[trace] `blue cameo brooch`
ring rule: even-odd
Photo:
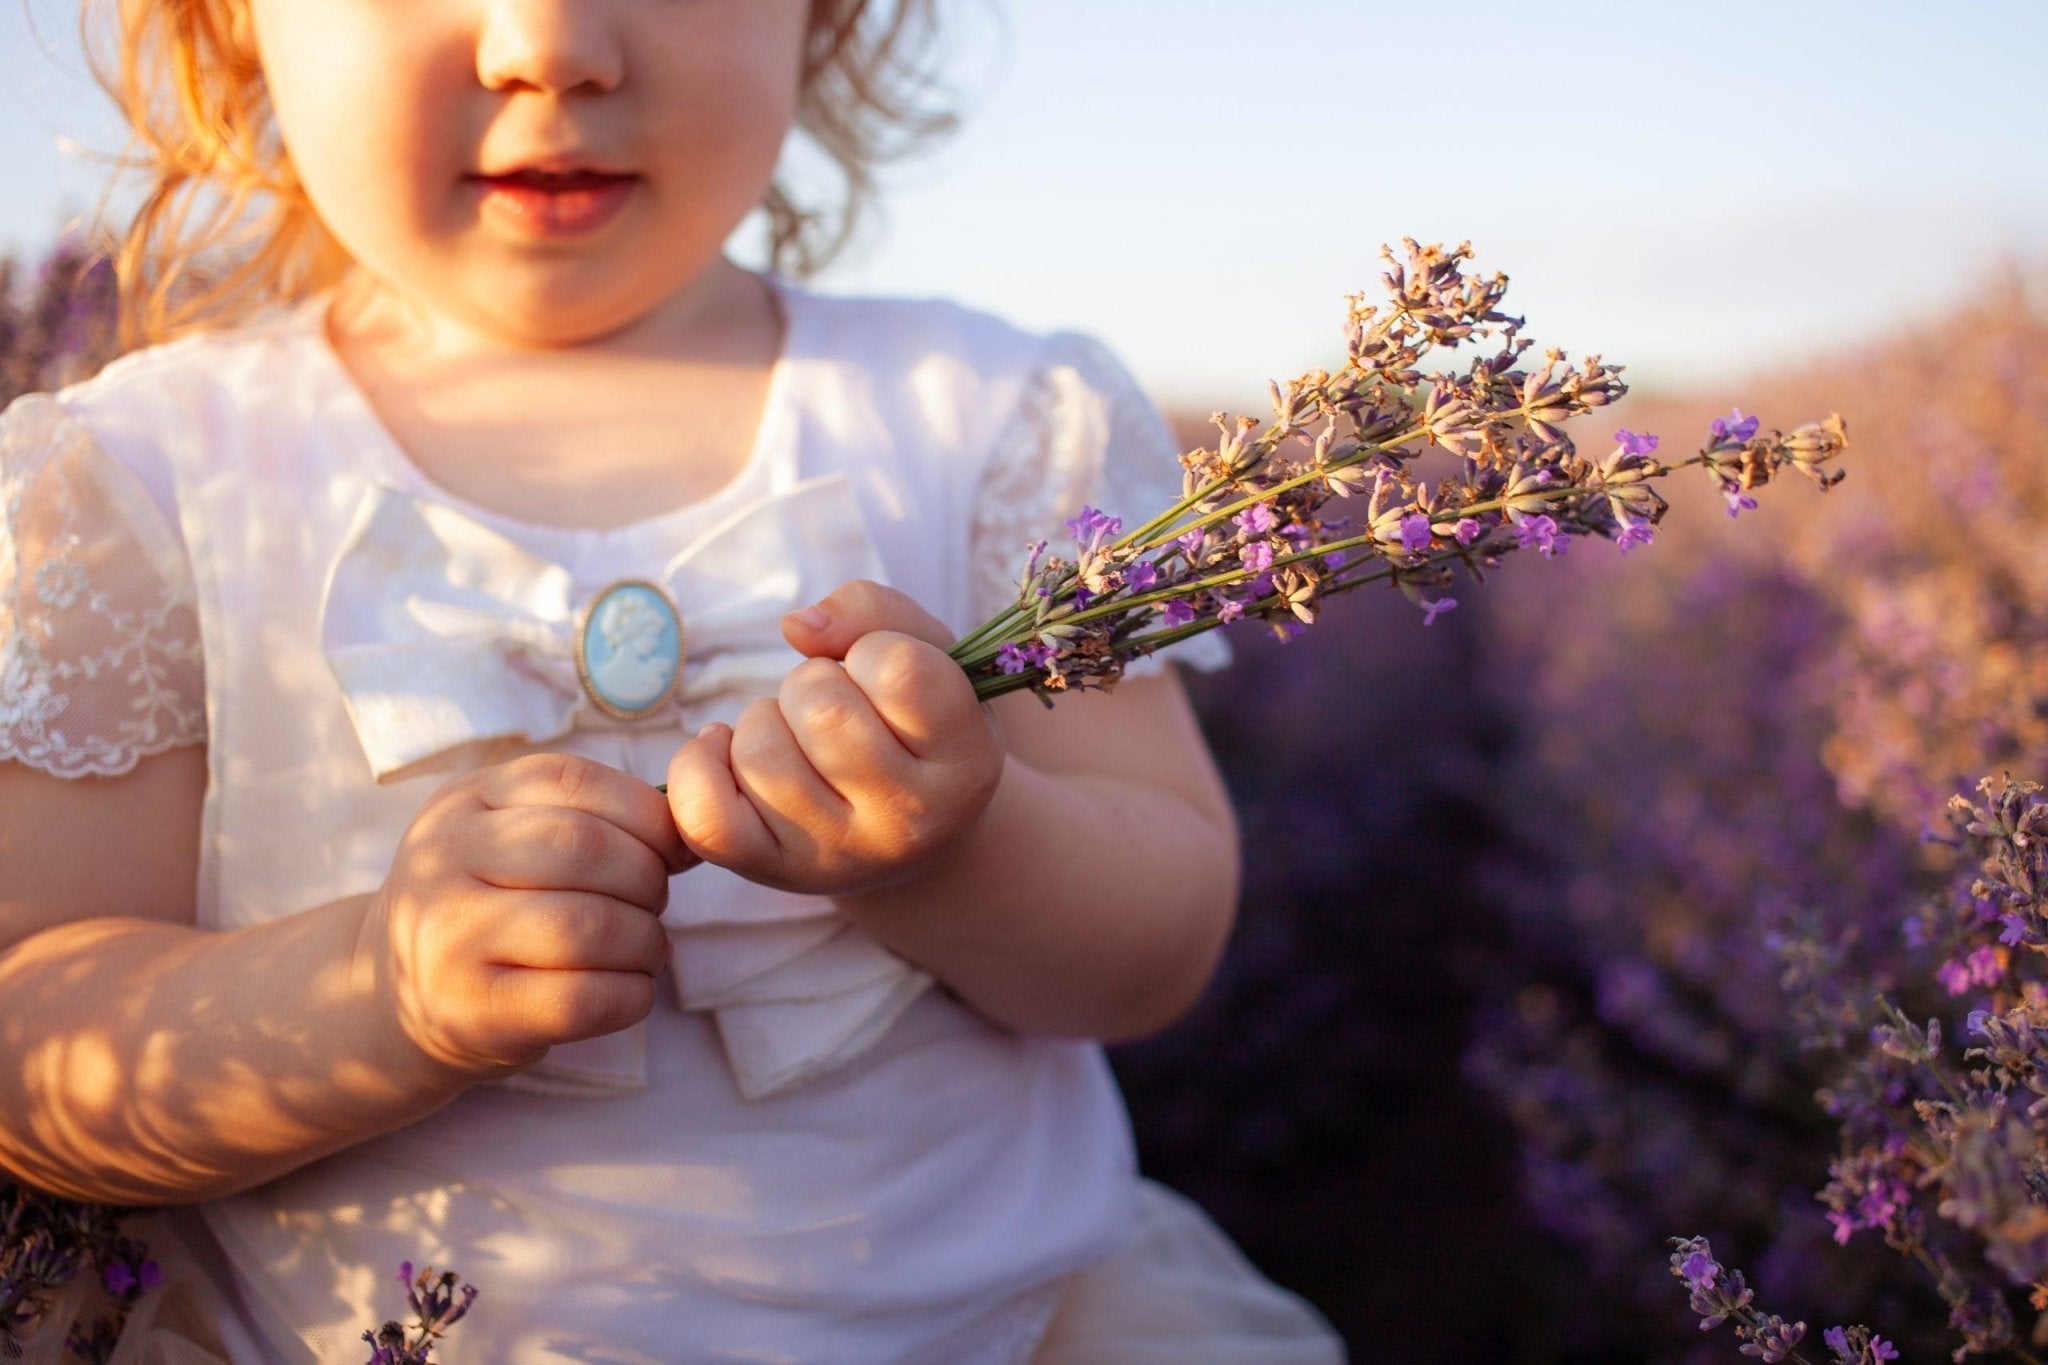
[[[657,712],[673,695],[681,677],[684,649],[682,621],[674,603],[660,587],[646,580],[631,579],[614,582],[597,593],[585,611],[576,638],[576,662],[583,689],[593,704],[606,714],[621,720],[636,720]]]

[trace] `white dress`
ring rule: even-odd
[[[538,748],[579,751],[655,783],[684,735],[771,690],[796,657],[779,639],[778,617],[857,575],[891,582],[962,632],[1007,598],[1027,541],[1053,537],[1082,501],[1142,517],[1177,495],[1179,470],[1164,426],[1112,358],[1085,337],[1036,337],[946,303],[832,299],[780,284],[788,331],[751,453],[735,482],[709,498],[612,531],[549,528],[488,511],[436,486],[404,456],[326,340],[324,295],[241,328],[144,350],[55,395],[25,395],[0,418],[0,755],[64,776],[127,771],[140,756],[204,739],[210,756],[197,913],[201,927],[229,929],[376,889],[417,805],[450,775]],[[1339,1350],[1313,1311],[1258,1278],[1196,1209],[1136,1178],[1126,1118],[1099,1046],[996,1029],[814,898],[781,894],[703,867],[677,878],[664,919],[675,947],[659,1004],[642,1026],[556,1050],[525,1074],[468,1092],[438,1112],[241,1195],[147,1219],[168,1283],[140,1308],[122,1358],[282,1363],[362,1359],[361,1331],[401,1312],[400,1261],[458,1268],[483,1294],[438,1354],[447,1361],[719,1361],[1336,1360]],[[583,699],[574,666],[575,617],[600,589],[624,577],[654,580],[679,603],[688,658],[676,700],[647,719],[616,721]],[[1180,648],[1185,660],[1211,667],[1228,656],[1213,635]]]

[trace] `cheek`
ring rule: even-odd
[[[276,16],[259,14],[258,47],[280,138],[317,213],[344,239],[396,216],[416,219],[426,212],[418,196],[429,183],[457,179],[463,167],[447,163],[446,149],[460,143],[449,131],[459,128],[460,109],[446,105],[447,80],[433,71],[424,54],[430,50],[421,34],[390,34],[372,25],[321,22],[316,5]]]
[[[713,158],[733,167],[750,166],[772,171],[795,114],[806,24],[805,5],[765,3],[753,7],[733,6],[736,17],[721,20],[719,31],[701,34],[683,46],[672,69],[657,78],[673,94],[672,108],[683,142],[691,147],[694,159]]]

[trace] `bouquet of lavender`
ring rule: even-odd
[[[1029,687],[1046,700],[1060,689],[1113,686],[1129,660],[1243,617],[1263,619],[1285,638],[1313,620],[1320,597],[1373,582],[1389,582],[1423,610],[1425,625],[1458,604],[1446,591],[1461,567],[1474,582],[1511,550],[1561,556],[1575,536],[1605,536],[1626,551],[1650,543],[1668,505],[1651,484],[1688,465],[1705,469],[1734,510],[1756,506],[1750,494],[1789,465],[1827,489],[1843,476],[1822,467],[1847,445],[1839,415],[1781,434],[1740,415],[1716,421],[1699,453],[1670,466],[1652,458],[1659,438],[1622,429],[1603,458],[1582,456],[1563,425],[1622,396],[1621,369],[1592,356],[1573,368],[1555,348],[1527,367],[1523,321],[1500,311],[1508,279],[1468,274],[1469,243],[1450,250],[1405,239],[1403,260],[1384,248],[1386,305],[1350,299],[1344,366],[1271,386],[1273,421],[1218,416],[1219,445],[1183,456],[1183,497],[1135,528],[1090,507],[1067,524],[1076,544],[1071,558],[1033,545],[1015,604],[956,642],[951,651],[984,699]],[[1491,344],[1458,367],[1425,371],[1424,361],[1481,340]],[[1423,476],[1433,455],[1452,466],[1432,483]]]

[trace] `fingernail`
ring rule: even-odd
[[[807,628],[815,631],[824,628],[829,622],[829,615],[820,605],[814,605],[788,614]]]
[[[700,727],[696,733],[696,738],[704,738],[721,728],[721,723],[713,721],[706,723]]]

